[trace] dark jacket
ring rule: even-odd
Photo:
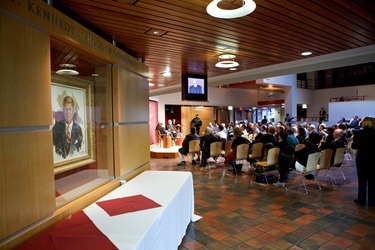
[[[80,126],[76,123],[73,123],[71,131],[71,137],[70,144],[67,143],[66,128],[66,124],[65,120],[64,120],[55,124],[52,130],[53,132],[53,143],[55,147],[55,152],[65,158],[70,154],[72,154],[76,151],[80,150],[83,138],[82,130]]]
[[[242,137],[238,137],[236,138],[232,141],[232,143],[231,148],[233,149],[237,147],[238,145],[245,144],[249,144],[249,140],[245,139],[247,138]]]
[[[159,124],[156,126],[156,130],[159,130],[161,134],[167,134],[168,132],[164,127]]]
[[[312,153],[320,152],[321,151],[318,146],[310,143],[307,143],[305,148],[304,148],[300,150],[295,152],[295,157],[296,159],[301,165],[306,166],[309,154],[314,154]]]
[[[375,129],[365,128],[354,132],[354,134],[352,146],[353,149],[357,149],[357,154],[356,158],[357,166],[357,168],[359,164],[362,165],[366,165],[374,169],[372,164],[375,160]]]
[[[208,159],[210,156],[210,145],[212,142],[221,141],[220,137],[213,134],[209,134],[211,135],[204,135],[200,140],[200,145],[202,152],[202,157],[204,157],[204,159]]]
[[[179,152],[184,155],[187,155],[189,152],[189,142],[193,140],[198,140],[201,138],[196,134],[187,134],[183,142],[182,141],[182,146],[183,147],[179,148]]]

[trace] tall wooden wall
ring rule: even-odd
[[[49,128],[52,120],[50,73],[50,41],[47,33],[36,29],[0,12],[0,63],[1,67],[0,74],[0,181],[0,239],[50,214],[55,210],[52,146],[52,135]]]
[[[119,180],[115,180],[93,191],[63,207],[56,209],[55,201],[54,172],[51,128],[52,124],[50,52],[50,35],[74,46],[103,60],[114,67],[105,67],[97,69],[112,75],[112,82],[97,83],[107,89],[100,101],[109,103],[102,105],[108,108],[96,122],[104,124],[97,132],[97,141],[104,153],[96,156],[100,166],[107,166],[115,177],[128,179],[149,168],[148,85],[147,81],[148,68],[138,61],[99,37],[40,0],[0,0],[0,7],[0,202],[0,249],[11,249],[70,214],[83,208],[119,185]],[[76,33],[66,30],[47,18],[52,15],[68,25],[74,26]],[[99,48],[80,35],[84,33],[104,45]]]
[[[202,121],[202,125],[200,129],[200,134],[201,136],[205,129],[211,121],[213,123],[216,118],[214,116],[214,108],[212,107],[198,107],[182,106],[181,109],[181,115],[182,133],[185,135],[190,134],[190,127],[192,119],[195,118],[196,113]]]

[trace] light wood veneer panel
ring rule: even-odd
[[[149,121],[149,90],[148,81],[145,79],[121,68],[114,65],[113,71],[114,87],[113,101],[114,99],[114,122],[130,122]]]
[[[50,76],[50,40],[47,34],[42,32],[0,13],[0,83],[0,118],[0,127],[39,126],[43,126],[50,125],[52,121]]]
[[[52,133],[49,131],[31,131],[33,132],[11,133],[0,133],[0,201],[1,199],[0,208],[0,239],[5,237],[14,232],[52,213],[55,209],[53,161],[53,157],[51,145],[52,141]]]
[[[214,116],[213,108],[211,107],[205,107],[201,108],[195,107],[183,107],[185,106],[181,107],[181,122],[183,126],[182,127],[182,133],[185,135],[190,134],[190,124],[193,118],[195,118],[195,115],[198,114],[200,119],[202,120],[202,125],[200,128],[200,134],[201,136],[210,121],[211,122],[213,123],[215,119]]]
[[[137,169],[141,166],[149,163],[150,159],[149,136],[149,128],[148,124],[142,124],[138,125],[130,125],[116,126],[114,130],[115,132],[115,154],[116,176],[123,176],[128,174]]]

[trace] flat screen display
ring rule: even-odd
[[[183,74],[185,75],[182,75],[182,100],[203,101],[207,101],[207,76],[203,75],[202,75]]]

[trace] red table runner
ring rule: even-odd
[[[60,222],[46,231],[17,248],[20,250],[50,249],[63,250],[77,250],[88,249],[93,250],[114,249],[118,249],[95,225],[82,210],[70,216],[66,219]]]
[[[104,210],[111,216],[113,216],[126,213],[139,211],[153,208],[157,207],[161,207],[161,205],[150,199],[142,195],[133,195],[135,196],[131,196],[120,198],[97,202],[95,203],[99,206]]]

